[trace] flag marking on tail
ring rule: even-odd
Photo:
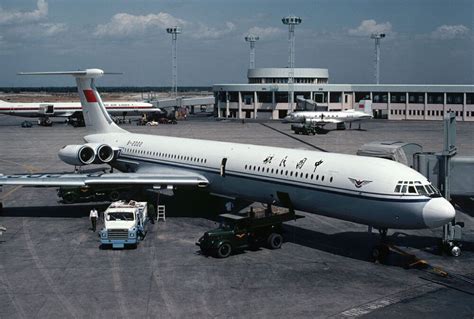
[[[94,90],[83,90],[84,94],[86,98],[87,102],[91,103],[95,103],[98,102],[96,97],[93,91]]]

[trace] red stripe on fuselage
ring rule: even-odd
[[[96,97],[93,91],[94,90],[83,90],[84,94],[86,98],[87,102],[92,103],[96,103],[97,101]]]

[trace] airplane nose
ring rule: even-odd
[[[430,228],[434,228],[442,226],[446,224],[450,221],[455,217],[455,210],[453,206],[443,197],[433,198],[428,201],[423,208],[422,214],[425,225]]]

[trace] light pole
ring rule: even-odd
[[[177,35],[181,33],[181,28],[177,26],[175,26],[166,29],[167,33],[168,33],[172,35],[172,93],[175,98],[177,97],[177,83],[178,79],[177,68],[178,68],[177,63]]]
[[[255,67],[255,44],[259,39],[259,37],[251,34],[250,34],[246,36],[245,37],[245,41],[249,42],[250,44],[250,52],[249,69],[254,69]]]
[[[375,33],[371,35],[371,39],[375,39],[375,53],[374,70],[375,80],[376,84],[379,84],[379,79],[380,71],[379,67],[380,61],[380,40],[386,36],[384,33]]]
[[[282,19],[283,24],[288,25],[289,29],[289,55],[288,66],[289,70],[288,75],[288,96],[289,112],[292,112],[294,109],[294,76],[295,54],[295,26],[300,24],[303,20],[299,17],[291,15],[283,18]]]

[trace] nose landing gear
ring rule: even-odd
[[[384,228],[380,229],[379,230],[380,238],[380,242],[372,248],[371,255],[371,257],[372,261],[381,263],[385,262],[387,258],[390,251],[389,244],[387,238],[388,229]],[[372,231],[370,226],[369,229],[369,233],[373,232]]]

